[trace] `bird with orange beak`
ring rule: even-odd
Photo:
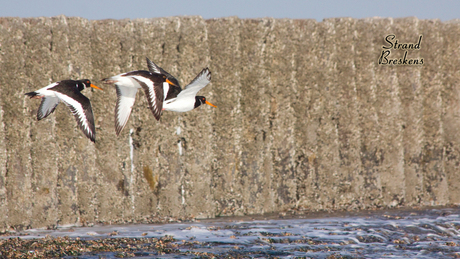
[[[43,99],[37,113],[37,119],[40,120],[45,118],[53,113],[58,104],[62,101],[69,107],[77,122],[80,128],[83,132],[91,141],[95,142],[95,131],[94,118],[90,101],[87,97],[82,94],[81,91],[89,87],[101,90],[102,89],[94,85],[87,79],[81,80],[65,80],[53,83],[38,90],[24,94],[33,99]]]
[[[210,83],[211,77],[211,73],[208,68],[203,69],[184,89],[181,88],[176,78],[175,78],[152,62],[147,57],[147,63],[150,71],[141,70],[133,71],[113,76],[102,80],[106,83],[111,83],[115,84],[117,92],[117,101],[115,109],[115,127],[117,136],[122,131],[126,124],[131,112],[136,96],[137,90],[141,88],[143,89],[147,98],[150,109],[156,119],[159,120],[163,110],[178,112],[185,112],[193,110],[203,104],[207,104],[215,108],[216,106],[207,101],[204,96],[195,96],[200,90]]]

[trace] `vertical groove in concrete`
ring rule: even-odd
[[[405,204],[410,205],[415,204],[419,204],[422,199],[423,179],[421,164],[423,145],[425,135],[423,127],[423,104],[424,92],[421,81],[422,65],[416,66],[403,66],[397,70],[398,79],[401,96],[401,111],[403,120],[402,127],[403,132],[404,166],[405,188]],[[393,29],[392,34],[399,38],[399,42],[404,37],[404,43],[416,43],[421,34],[419,28],[420,21],[415,18],[408,18],[398,23],[396,28]],[[407,56],[410,59],[418,59],[423,58],[418,50],[409,50]],[[392,56],[399,58],[403,58],[405,50],[392,50]],[[421,47],[425,48],[425,42],[422,41]],[[381,45],[390,46],[387,42]]]
[[[336,183],[343,181],[343,172],[337,169],[340,165],[339,157],[338,126],[338,104],[337,67],[338,52],[335,43],[336,37],[336,24],[334,19],[327,19],[318,25],[318,41],[315,47],[318,48],[317,53],[319,60],[318,64],[322,69],[317,79],[319,96],[319,123],[317,131],[317,136],[320,141],[317,144],[318,173],[317,180],[319,195],[318,203],[320,209],[334,209],[336,205],[338,192],[340,192],[339,187]]]
[[[242,87],[248,84],[241,79],[241,71],[242,71],[240,37],[241,31],[241,20],[236,17],[231,17],[224,19],[217,19],[207,20],[208,33],[210,53],[210,66],[213,72],[212,76],[213,96],[209,101],[218,105],[214,115],[214,127],[224,129],[220,131],[214,131],[213,152],[215,161],[213,161],[213,177],[211,187],[215,204],[216,215],[224,215],[241,214],[242,194],[234,189],[239,185],[239,181],[238,177],[241,166],[242,144],[245,140],[242,136],[243,125],[242,124],[243,115],[241,111],[241,105]]]
[[[297,118],[295,122],[296,154],[296,163],[295,167],[296,175],[296,208],[311,209],[316,209],[320,192],[318,184],[319,169],[317,149],[318,139],[317,131],[319,126],[318,114],[320,113],[319,106],[322,100],[320,97],[318,89],[319,77],[322,69],[319,64],[318,45],[318,23],[314,20],[297,20],[293,22],[297,28],[297,35],[294,31],[293,35],[298,37],[295,42],[296,48],[295,58],[296,70],[295,79],[297,86],[297,93],[295,96],[296,101],[292,105]]]
[[[376,105],[379,97],[377,95],[377,79],[376,73],[378,54],[381,50],[381,45],[384,43],[382,38],[387,32],[378,24],[382,23],[382,19],[365,19],[356,21],[357,40],[355,44],[355,49],[356,53],[354,63],[358,72],[356,76],[357,107],[358,109],[359,123],[358,127],[360,138],[360,155],[362,170],[360,174],[361,184],[361,194],[359,197],[364,207],[382,206],[382,200],[380,175],[383,174],[380,167],[382,163],[383,157],[382,153],[383,149],[379,143],[380,135],[379,128],[380,130],[378,111]],[[380,33],[374,33],[366,28],[374,27],[374,30]]]
[[[262,189],[261,196],[266,198],[262,201],[263,207],[263,212],[274,212],[278,208],[289,209],[296,200],[297,185],[295,169],[295,141],[296,143],[295,127],[297,118],[292,105],[296,100],[297,90],[297,83],[295,79],[295,53],[293,53],[291,47],[293,43],[291,35],[296,32],[296,27],[293,20],[284,19],[280,20],[272,19],[273,28],[267,38],[266,49],[265,66],[268,71],[270,80],[267,86],[267,94],[270,98],[270,112],[269,116],[270,124],[270,129],[269,134],[265,133],[265,140],[272,144],[263,166],[261,173],[266,172],[265,168],[272,167],[273,173],[270,175],[266,174],[265,177],[270,184]]]
[[[0,223],[0,229],[7,229],[8,225],[8,217],[9,213],[8,208],[8,200],[7,177],[7,159],[8,153],[7,144],[8,142],[6,137],[4,104],[5,100],[0,97]],[[5,63],[7,62],[5,59],[5,52],[12,47],[7,45],[7,40],[10,35],[7,23],[9,23],[9,21],[5,19],[0,19],[0,71],[6,71]],[[6,81],[0,76],[0,85],[6,85]],[[3,96],[3,86],[0,90],[0,96]]]
[[[435,205],[447,203],[448,194],[447,196],[448,188],[446,174],[443,161],[444,151],[443,135],[442,112],[443,107],[442,84],[442,76],[443,62],[441,58],[444,50],[443,45],[443,38],[440,21],[431,20],[420,23],[420,33],[424,35],[424,45],[420,52],[426,62],[423,67],[422,78],[422,84],[424,89],[423,112],[423,119],[425,138],[422,156],[422,167],[424,175],[424,191],[427,195],[423,202],[428,205]]]
[[[382,196],[384,204],[388,204],[394,206],[403,204],[405,195],[404,180],[403,154],[402,137],[401,99],[400,86],[397,75],[397,70],[393,67],[387,67],[381,66],[377,68],[376,78],[377,98],[376,106],[379,119],[380,133],[380,140],[379,146],[382,147],[382,166],[381,164],[382,173],[380,178],[382,186]],[[381,32],[385,35],[391,34],[393,30],[397,27],[399,23],[404,23],[403,19],[389,20],[382,21],[382,25]]]
[[[361,193],[360,188],[363,182],[360,175],[362,168],[360,154],[361,141],[359,132],[359,115],[355,77],[356,77],[356,70],[354,62],[356,53],[355,44],[358,40],[355,26],[356,20],[350,18],[346,19],[334,19],[336,35],[335,41],[339,44],[335,44],[337,54],[334,58],[336,63],[336,72],[335,70],[338,96],[337,101],[337,122],[339,159],[340,159],[339,171],[341,172],[338,188],[343,197],[338,203],[339,207],[351,206],[351,208],[358,208],[363,206],[358,198]]]
[[[443,88],[442,93],[443,107],[442,116],[443,132],[444,150],[445,154],[443,158],[447,180],[448,188],[448,202],[452,204],[458,204],[460,201],[460,189],[459,185],[460,179],[458,158],[460,158],[460,130],[459,132],[460,124],[460,82],[457,77],[460,64],[460,33],[459,20],[454,20],[443,25],[442,33],[446,36],[443,41],[443,69],[442,82]]]
[[[31,160],[31,156],[30,129],[32,120],[26,118],[35,117],[34,112],[29,110],[29,100],[23,94],[31,89],[32,75],[28,72],[32,67],[31,61],[26,58],[27,53],[33,51],[28,45],[33,44],[29,39],[29,35],[33,33],[31,27],[31,23],[35,25],[43,23],[43,19],[25,19],[12,18],[8,19],[2,19],[2,72],[1,83],[2,87],[1,104],[3,111],[4,119],[5,145],[7,154],[5,182],[8,216],[6,224],[9,226],[14,226],[25,227],[33,225],[32,214],[33,204],[31,182],[32,169]]]
[[[243,64],[241,76],[241,92],[242,130],[243,135],[241,161],[242,164],[237,176],[239,182],[236,192],[248,194],[243,196],[242,209],[244,213],[254,213],[258,210],[258,206],[264,202],[266,197],[261,197],[263,188],[269,188],[270,180],[263,176],[273,174],[271,166],[264,167],[265,159],[269,159],[269,142],[271,129],[269,115],[270,110],[269,83],[269,75],[265,68],[264,57],[266,54],[266,47],[267,39],[273,28],[273,19],[242,20],[240,43],[241,47],[241,63]]]

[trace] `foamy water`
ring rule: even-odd
[[[53,230],[39,230],[35,229],[24,231],[27,235],[20,238],[41,238],[46,236],[95,239],[100,238],[158,238],[169,236],[178,244],[179,252],[161,255],[162,258],[193,258],[193,252],[208,253],[219,256],[231,255],[237,257],[277,257],[282,258],[303,257],[326,258],[330,256],[360,258],[450,258],[460,256],[460,210],[455,208],[415,211],[388,211],[354,214],[318,214],[316,218],[294,218],[288,219],[270,218],[253,220],[238,218],[222,218],[197,222],[156,225],[113,225],[75,228],[63,227]],[[150,258],[159,256],[153,251],[144,251],[140,249],[135,256],[143,258]],[[100,254],[106,258],[116,258],[114,253],[106,253],[82,255],[78,258],[97,258]]]

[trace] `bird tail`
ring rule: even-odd
[[[28,96],[31,98],[37,97],[38,95],[38,93],[34,91],[35,92],[29,92],[24,94]]]

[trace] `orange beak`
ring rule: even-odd
[[[213,107],[217,108],[218,107],[212,104],[206,100],[205,103]]]
[[[101,90],[103,90],[103,89],[96,86],[92,84],[90,84],[90,87]]]
[[[168,79],[166,79],[166,82],[170,84],[171,85],[177,86]]]

